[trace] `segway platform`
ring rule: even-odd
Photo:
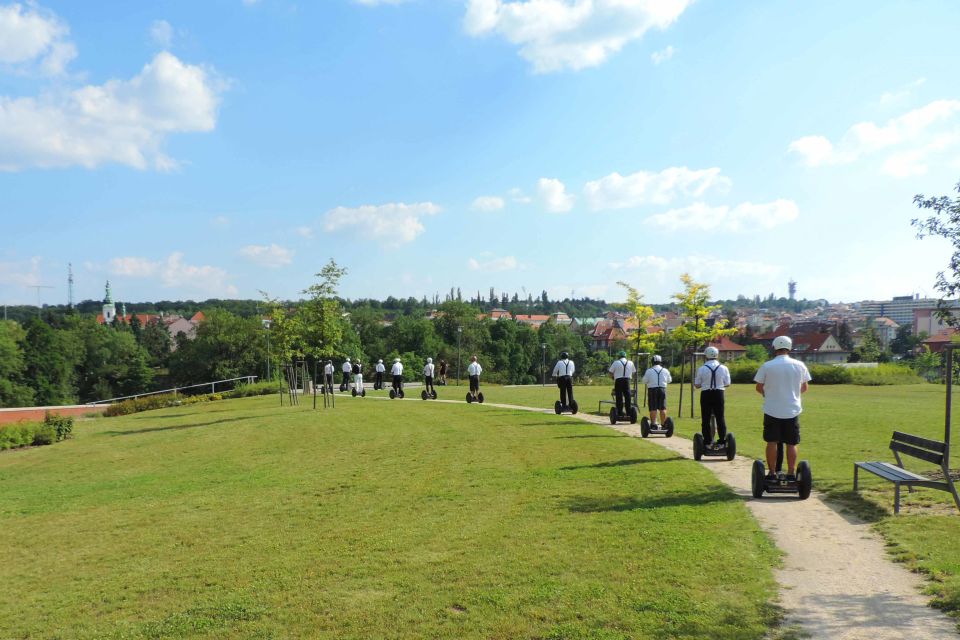
[[[672,417],[668,417],[662,425],[655,423],[651,423],[648,417],[644,416],[641,420],[641,435],[644,439],[650,435],[663,435],[668,438],[672,437],[675,429]]]
[[[361,397],[365,397],[366,395],[366,389],[361,390],[358,394],[357,389],[353,389],[352,388],[351,393],[353,397],[357,397],[358,395]]]
[[[579,410],[579,405],[575,399],[570,405],[562,405],[560,401],[556,401],[554,405],[554,410],[557,415],[567,412],[573,414],[577,414]]]
[[[797,466],[795,479],[788,479],[785,474],[779,473],[773,477],[767,477],[764,463],[760,460],[755,460],[752,469],[752,480],[751,485],[753,497],[759,499],[764,493],[775,494],[796,494],[800,500],[806,500],[811,493],[813,480],[809,464],[806,460],[801,461]]]
[[[436,390],[429,392],[425,389],[421,391],[421,396],[422,400],[427,400],[429,399],[436,400],[438,396]]]
[[[636,406],[631,406],[629,413],[619,414],[615,406],[610,409],[609,418],[611,424],[616,424],[619,422],[628,422],[631,424],[635,424],[638,418],[638,414]]]
[[[466,395],[466,400],[468,404],[475,402],[482,403],[484,402],[484,396],[482,392],[478,392],[475,398],[472,393],[468,392]]]
[[[694,459],[699,461],[703,456],[714,457],[726,457],[727,461],[732,461],[736,455],[736,441],[734,435],[729,430],[723,442],[715,443],[716,433],[716,418],[711,414],[710,423],[710,441],[706,442],[703,437],[702,433],[694,433],[693,446]]]
[[[389,392],[389,396],[391,400],[396,398],[403,399],[404,397],[404,393],[402,388],[398,390],[391,388]]]

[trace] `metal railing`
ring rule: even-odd
[[[120,401],[155,395],[170,393],[176,394],[181,391],[191,389],[206,387],[210,387],[210,393],[216,393],[216,387],[218,384],[241,381],[245,381],[248,385],[254,383],[258,376],[252,375],[192,385],[184,386],[144,393],[118,397],[109,399],[86,403],[87,406],[102,404],[107,404]]]

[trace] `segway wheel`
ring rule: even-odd
[[[755,460],[752,467],[751,487],[753,497],[757,499],[762,497],[765,487],[765,468],[763,462],[759,460]]]
[[[735,438],[733,434],[728,432],[726,436],[725,442],[726,446],[726,457],[728,461],[732,461],[736,455],[736,442]]]
[[[361,397],[365,397],[366,395],[366,391],[365,389],[361,391]]]
[[[426,390],[424,390],[421,392],[421,396],[422,400],[426,401],[428,398],[428,394]]]
[[[554,408],[555,414],[560,415],[562,411],[562,406],[560,402],[561,401],[556,401],[554,405]]]
[[[636,424],[638,417],[638,412],[636,407],[631,407],[629,414],[629,420],[630,424]]]
[[[813,481],[809,463],[805,460],[799,463],[796,474],[799,492],[799,496],[800,500],[805,500],[809,497],[812,490]]]
[[[477,397],[477,401],[482,404],[484,401],[484,396],[482,392],[478,392]]]
[[[650,422],[648,417],[644,416],[641,420],[641,436],[646,439],[649,435],[650,429]]]
[[[616,408],[615,407],[610,409],[609,416],[610,423],[615,425],[617,422],[618,416]]]
[[[396,398],[396,391],[392,389],[389,392],[389,396],[391,400]]]
[[[698,461],[702,459],[704,448],[704,439],[701,433],[695,433],[693,440],[693,451],[694,459]]]
[[[577,414],[579,410],[579,406],[576,400],[572,401],[570,406],[572,415],[573,414]]]
[[[357,392],[356,389],[352,389],[351,391],[352,397],[356,397],[357,396]]]
[[[431,390],[431,398],[435,400],[436,400],[438,396],[436,390]]]
[[[473,402],[473,398],[472,394],[468,392],[466,395],[466,401],[469,405],[470,404]]]
[[[403,399],[405,396],[403,389],[402,388],[398,390],[397,394],[400,399]]]
[[[663,426],[666,431],[665,437],[669,438],[672,437],[674,433],[674,423],[671,417],[668,417],[665,421]]]

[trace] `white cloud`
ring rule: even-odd
[[[173,39],[173,28],[169,22],[161,19],[153,22],[150,28],[150,35],[153,42],[165,48],[171,47]]]
[[[651,54],[651,60],[654,65],[658,65],[671,59],[675,53],[675,49],[670,45],[663,49],[655,52]]]
[[[0,285],[7,285],[27,287],[38,285],[42,283],[40,269],[42,260],[39,256],[34,256],[27,262],[0,262]]]
[[[254,263],[267,268],[279,268],[287,265],[291,263],[295,252],[291,250],[273,243],[269,245],[248,245],[242,248],[240,252],[243,257]]]
[[[67,39],[69,27],[53,13],[39,8],[31,2],[25,5],[18,3],[0,6],[0,67],[8,67],[19,72],[30,72],[36,68],[45,73],[56,75],[62,73],[67,65],[76,55],[76,47]]]
[[[312,227],[306,226],[300,226],[295,229],[297,235],[304,238],[311,239],[314,237],[314,232]]]
[[[412,241],[426,230],[421,219],[440,213],[442,209],[432,202],[408,204],[402,203],[390,203],[382,205],[366,205],[358,207],[338,207],[327,212],[324,217],[324,230],[333,232],[347,228],[356,228],[357,233],[372,237],[390,246],[398,246]]]
[[[177,163],[162,152],[162,146],[167,136],[173,133],[211,131],[215,126],[222,83],[202,67],[186,64],[168,52],[161,52],[131,80],[112,80],[100,85],[88,85],[64,94],[17,98],[0,96],[0,170],[13,171],[29,167],[52,168],[78,165],[93,168],[105,163],[118,163],[142,169],[152,167],[162,170],[174,169]]]
[[[708,256],[665,257],[653,255],[633,256],[622,262],[611,262],[608,267],[617,270],[631,270],[647,274],[662,279],[677,279],[681,273],[689,273],[696,279],[710,278],[714,280],[739,276],[748,276],[768,278],[778,275],[783,269],[779,266],[758,262],[729,260]]]
[[[850,164],[865,156],[882,152],[892,152],[881,165],[881,172],[897,177],[904,177],[926,173],[928,159],[933,155],[953,147],[960,139],[960,122],[957,117],[960,112],[960,100],[938,100],[891,119],[882,125],[871,122],[861,122],[850,127],[836,144],[822,135],[806,136],[793,141],[787,149],[798,155],[808,167]]]
[[[409,0],[353,0],[354,3],[366,6],[391,5],[395,5],[404,3]]]
[[[561,300],[568,298],[589,298],[602,299],[606,297],[612,288],[609,284],[601,283],[597,284],[561,285],[550,286],[546,288],[550,299]]]
[[[518,46],[520,55],[532,64],[536,73],[559,71],[565,68],[576,70],[599,65],[631,41],[639,39],[651,28],[665,30],[676,20],[693,0],[469,0],[463,26],[468,34],[476,37],[495,34]]]
[[[913,90],[921,86],[926,82],[926,78],[921,77],[898,90],[889,92],[885,92],[880,96],[879,103],[882,105],[888,105],[899,102],[912,94]]]
[[[538,192],[547,210],[551,212],[560,213],[569,211],[573,208],[574,202],[574,196],[566,193],[566,189],[564,183],[557,179],[541,178],[538,182]]]
[[[468,259],[467,265],[469,269],[473,271],[492,272],[499,272],[515,270],[519,268],[519,263],[514,256],[506,256],[502,257],[494,257],[480,261],[474,258]]]
[[[725,231],[748,231],[756,229],[768,230],[795,220],[799,215],[799,209],[794,201],[779,199],[770,203],[758,204],[747,202],[740,204],[733,208],[726,206],[711,206],[699,202],[686,207],[670,210],[665,213],[652,216],[646,219],[647,223],[672,231],[687,229],[706,231],[718,229]]]
[[[502,210],[505,206],[505,202],[503,198],[494,196],[483,196],[475,199],[470,207],[475,211],[490,212]]]
[[[508,193],[511,199],[514,203],[523,204],[527,204],[531,203],[533,199],[525,194],[520,188],[512,188]]]
[[[224,269],[208,265],[197,266],[183,263],[183,252],[174,252],[164,259],[155,261],[140,257],[122,257],[112,259],[108,265],[108,272],[113,275],[140,278],[157,277],[165,288],[177,289],[180,295],[188,295],[192,293],[214,296],[235,296],[238,291],[236,287],[228,282],[229,276]]]
[[[595,211],[603,210],[632,208],[650,204],[662,205],[670,203],[680,197],[700,197],[710,189],[723,191],[729,188],[731,181],[722,175],[719,168],[692,170],[685,167],[671,167],[658,172],[641,171],[625,176],[615,172],[598,180],[587,182],[584,188],[584,194],[591,209]]]

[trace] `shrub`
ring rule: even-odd
[[[249,384],[239,383],[234,390],[223,393],[223,397],[230,398],[238,398],[263,395],[268,395],[277,393],[279,384],[275,381],[262,381]]]
[[[56,441],[61,441],[71,437],[74,420],[72,417],[49,413],[45,415],[44,424],[50,427],[54,430],[56,437]]]
[[[41,423],[35,428],[32,439],[31,444],[35,446],[46,445],[52,445],[57,439],[56,432],[53,427],[45,423]]]
[[[852,382],[852,377],[851,370],[846,368],[833,365],[813,364],[807,365],[812,378],[812,384],[832,385],[830,384],[848,384]]]
[[[884,363],[872,368],[849,368],[853,384],[871,386],[902,384],[918,384],[926,381],[914,369],[906,365]]]
[[[175,394],[160,394],[156,395],[148,396],[126,400],[109,406],[103,415],[109,417],[120,416],[150,410],[165,408],[179,405],[181,401],[180,397]]]
[[[30,446],[50,445],[68,436],[60,436],[59,433],[68,434],[72,428],[72,419],[68,418],[59,423],[55,420],[50,422],[22,422],[14,424],[0,426],[0,450],[12,449]],[[57,429],[56,424],[61,424],[61,432]]]

